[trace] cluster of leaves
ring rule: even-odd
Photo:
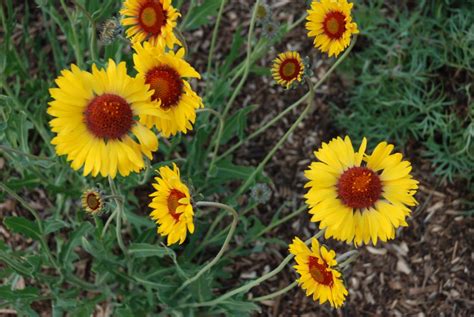
[[[282,220],[280,209],[269,224],[263,224],[255,217],[243,216],[258,204],[252,198],[240,209],[241,217],[237,234],[246,237],[214,267],[180,294],[173,294],[183,281],[198,272],[223,243],[229,228],[224,212],[218,217],[200,217],[200,210],[197,215],[196,231],[182,247],[166,248],[156,233],[156,224],[149,219],[145,199],[138,199],[150,190],[154,169],[174,161],[179,163],[185,180],[193,187],[195,198],[219,194],[229,197],[226,203],[235,205],[236,195],[232,195],[229,185],[252,177],[256,180],[241,190],[245,192],[257,181],[266,182],[267,178],[253,167],[235,165],[230,155],[218,159],[210,171],[208,159],[212,153],[219,122],[210,112],[199,113],[192,135],[175,137],[166,142],[161,142],[158,154],[144,173],[123,179],[118,176],[118,184],[125,201],[126,227],[121,230],[113,223],[103,231],[110,212],[91,218],[80,209],[79,198],[85,188],[96,186],[106,190],[107,180],[85,178],[70,168],[64,157],[57,157],[50,142],[52,134],[48,126],[47,104],[49,100],[48,88],[54,85],[54,78],[73,62],[85,69],[91,68],[90,46],[95,35],[91,30],[91,19],[96,25],[117,14],[121,4],[115,0],[93,1],[74,1],[75,6],[62,1],[38,0],[17,6],[14,0],[8,0],[0,5],[0,18],[4,41],[0,45],[0,153],[7,163],[0,171],[0,202],[11,196],[20,202],[22,213],[16,217],[10,216],[0,220],[7,230],[25,240],[16,248],[10,243],[0,241],[0,278],[4,286],[0,287],[0,307],[13,307],[20,315],[35,316],[47,306],[55,317],[67,312],[74,316],[90,316],[97,304],[107,301],[116,316],[139,316],[157,312],[168,315],[178,312],[192,314],[192,308],[185,303],[211,301],[216,295],[211,291],[232,275],[222,269],[236,257],[262,251],[266,241],[282,243],[276,239],[268,240],[262,236]],[[245,60],[245,39],[240,30],[233,35],[232,47],[226,59],[206,78],[206,90],[200,93],[207,107],[223,112],[243,75],[247,77],[246,60],[252,72],[257,60],[266,53],[271,41],[253,38],[251,55]],[[211,16],[216,15],[222,0],[206,0],[197,3],[193,0],[191,9],[179,27],[184,34],[209,22]],[[224,119],[221,146],[245,138],[247,116],[254,109],[254,105],[236,110]],[[236,296],[217,305],[202,308],[216,314],[245,315],[258,309],[257,305]],[[101,48],[99,64],[110,58],[127,62],[131,71],[131,58],[126,41],[117,40]],[[40,192],[45,202],[40,215],[27,204],[34,192]],[[123,234],[128,251],[124,257],[117,244],[116,234]],[[280,31],[285,34],[288,27],[283,25]],[[187,160],[182,159],[175,153],[181,153]],[[27,287],[19,287],[21,279]],[[185,1],[176,1],[177,8]]]
[[[346,75],[353,73],[354,83],[349,92],[349,102],[346,108],[334,108],[337,124],[354,137],[368,136],[375,141],[390,139],[401,146],[416,143],[418,147],[421,143],[421,153],[432,161],[434,174],[445,180],[465,179],[472,184],[474,165],[474,101],[473,97],[474,65],[474,12],[471,4],[465,1],[412,1],[392,2],[373,0],[356,5],[355,18],[362,31],[356,50],[345,64]]]

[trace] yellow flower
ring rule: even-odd
[[[84,166],[83,175],[89,174],[116,177],[117,171],[123,176],[127,176],[132,171],[136,172],[144,167],[143,154],[151,159],[153,151],[158,150],[158,137],[150,130],[136,120],[136,116],[151,115],[160,115],[151,102],[151,93],[142,81],[132,78],[127,75],[125,63],[116,64],[110,59],[107,69],[99,69],[93,64],[92,73],[80,70],[77,66],[72,65],[70,70],[63,70],[60,75],[55,81],[58,87],[50,89],[50,95],[54,100],[50,102],[47,112],[55,118],[50,121],[51,130],[57,134],[51,142],[55,146],[57,155],[67,155],[73,169],[77,170]]]
[[[133,42],[138,42],[149,41],[152,45],[157,46],[173,48],[174,44],[182,45],[173,32],[176,25],[176,21],[180,14],[171,4],[171,0],[126,0],[120,13],[125,17],[122,20],[122,24],[129,27],[126,31],[126,35]]]
[[[304,65],[298,52],[289,51],[284,53],[281,53],[274,59],[272,69],[272,74],[276,82],[284,87],[289,88],[292,83],[296,80],[301,82],[304,71]]]
[[[305,174],[310,181],[304,186],[310,189],[305,196],[306,202],[310,207],[311,221],[320,223],[320,229],[326,228],[325,237],[330,237],[350,243],[354,241],[356,246],[363,243],[368,244],[371,239],[374,246],[379,238],[384,242],[395,237],[395,229],[401,226],[408,226],[405,220],[411,211],[407,206],[413,206],[418,204],[414,197],[419,183],[410,176],[411,166],[410,162],[402,160],[402,154],[398,153],[390,154],[395,146],[383,142],[377,145],[371,155],[365,155],[367,140],[364,138],[358,152],[354,152],[350,138],[346,136],[344,140],[339,137],[323,144],[321,148],[314,153],[319,162],[312,162]]]
[[[314,42],[314,46],[324,52],[328,53],[329,56],[337,56],[349,45],[350,41],[351,35],[359,33],[356,23],[352,22],[351,11],[353,4],[346,1],[348,0],[321,0],[321,1],[312,1],[311,8],[308,12],[306,28],[309,32],[308,37],[315,37]]]
[[[170,245],[179,241],[179,245],[184,242],[188,231],[192,234],[194,230],[193,216],[194,214],[188,187],[181,181],[179,168],[173,163],[173,170],[168,167],[161,167],[159,170],[160,177],[156,177],[153,186],[156,191],[149,195],[154,198],[149,205],[153,210],[150,215],[155,220],[158,225],[158,233],[163,236],[167,236],[167,244]]]
[[[195,121],[196,117],[196,109],[203,107],[202,99],[192,90],[190,84],[183,78],[200,78],[200,74],[190,65],[183,59],[184,53],[184,48],[179,49],[176,54],[173,52],[165,52],[159,48],[154,47],[147,43],[143,45],[135,43],[134,48],[136,52],[133,56],[135,67],[138,73],[137,77],[144,81],[151,86],[149,90],[153,92],[152,99],[155,103],[156,109],[160,111],[162,117],[145,116],[141,122],[150,127],[155,125],[164,137],[168,137],[179,132],[185,133],[189,130],[192,130],[192,125]]]
[[[332,268],[338,264],[335,258],[336,253],[332,250],[328,251],[324,246],[320,247],[318,240],[314,238],[311,240],[312,246],[310,250],[304,242],[297,237],[295,237],[292,244],[290,244],[289,249],[290,253],[294,255],[297,263],[294,267],[300,276],[298,282],[302,289],[306,291],[307,296],[313,296],[314,301],[318,301],[322,304],[328,301],[332,307],[337,308],[342,306],[348,293],[341,279],[341,273]]]
[[[104,203],[102,195],[98,190],[94,189],[90,189],[83,192],[81,199],[82,206],[86,212],[90,213],[91,214],[96,214],[101,212],[104,206]]]

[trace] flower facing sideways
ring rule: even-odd
[[[307,296],[312,296],[315,301],[319,300],[320,305],[328,301],[332,307],[337,308],[343,304],[348,293],[341,279],[341,273],[334,268],[337,264],[335,257],[335,252],[332,250],[328,251],[324,246],[320,246],[318,241],[315,237],[311,241],[311,249],[301,240],[297,237],[295,237],[292,244],[290,244],[289,249],[290,253],[294,255],[297,263],[294,267],[300,276],[298,280],[299,285],[305,290]]]
[[[370,239],[375,246],[378,239],[385,241],[394,238],[396,229],[400,226],[407,226],[406,218],[411,212],[409,207],[418,204],[414,197],[419,183],[410,176],[411,166],[410,162],[403,160],[402,154],[398,153],[391,154],[395,146],[383,142],[377,145],[371,155],[365,155],[367,142],[364,137],[358,152],[354,151],[351,141],[347,135],[344,140],[339,137],[323,144],[315,154],[319,162],[312,162],[305,174],[309,181],[305,186],[310,189],[305,196],[313,222],[320,222],[320,229],[326,228],[325,237],[330,237],[358,245],[363,243],[368,244]]]
[[[153,198],[149,206],[153,209],[150,215],[152,219],[156,221],[158,225],[158,233],[163,236],[167,236],[167,244],[170,245],[179,242],[180,245],[185,241],[188,230],[191,234],[194,232],[193,218],[194,214],[191,202],[191,199],[188,187],[181,181],[179,168],[173,162],[173,169],[166,166],[159,169],[160,176],[155,178],[155,182],[153,186],[155,190],[150,196]]]

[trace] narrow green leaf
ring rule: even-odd
[[[42,240],[42,236],[41,236],[39,228],[37,224],[22,217],[6,217],[4,220],[4,224],[12,231],[23,235],[35,240],[40,241]]]
[[[144,243],[134,243],[129,246],[129,253],[133,255],[134,257],[138,258],[145,257],[149,257],[156,256],[161,258],[167,255],[170,255],[170,251],[167,249],[163,247],[155,245]]]

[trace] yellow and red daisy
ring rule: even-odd
[[[150,85],[150,91],[153,92],[152,99],[156,108],[162,115],[160,118],[153,116],[144,117],[142,122],[149,127],[155,125],[164,137],[168,137],[179,132],[185,133],[189,130],[192,130],[192,125],[195,121],[196,117],[196,109],[203,107],[202,99],[194,92],[189,83],[185,78],[200,78],[200,74],[188,63],[183,59],[184,55],[184,48],[179,49],[177,53],[160,51],[160,49],[152,46],[147,43],[143,45],[137,43],[133,46],[136,52],[133,56],[135,67],[138,73],[137,77]]]
[[[152,152],[157,150],[158,145],[157,135],[138,121],[144,115],[157,116],[161,115],[152,104],[151,98],[152,92],[148,91],[148,87],[142,80],[128,77],[124,61],[117,66],[113,60],[109,60],[108,68],[99,70],[94,63],[92,73],[80,70],[77,66],[72,65],[70,70],[63,70],[60,75],[55,81],[58,87],[50,89],[50,95],[54,100],[50,102],[47,111],[53,118],[50,122],[51,130],[57,134],[51,142],[55,147],[58,155],[67,155],[67,160],[71,162],[71,166],[75,171],[84,166],[83,175],[89,174],[115,177],[118,171],[122,176],[127,176],[132,171],[136,172],[144,167],[143,155],[152,158]]]
[[[272,74],[276,82],[284,87],[289,88],[293,82],[297,81],[301,82],[304,71],[304,65],[301,58],[300,53],[292,51],[281,53],[275,59],[273,63],[272,70]]]
[[[171,0],[126,0],[120,13],[125,17],[122,20],[122,24],[127,27],[126,34],[128,38],[131,38],[132,42],[138,42],[149,41],[153,46],[167,47],[172,49],[175,44],[182,45],[173,32],[176,25],[176,21],[180,14],[171,4]]]
[[[191,198],[188,187],[181,181],[179,168],[173,163],[173,169],[166,166],[159,169],[160,176],[155,178],[156,183],[152,184],[156,191],[149,196],[153,197],[152,201],[149,205],[153,210],[150,215],[155,220],[158,225],[158,233],[163,236],[167,236],[167,244],[170,245],[179,242],[181,245],[185,240],[187,235],[187,231],[192,234],[194,230],[193,218],[194,214],[191,202]]]
[[[315,154],[319,162],[312,162],[305,174],[309,181],[305,186],[310,189],[305,196],[313,222],[320,222],[320,229],[326,228],[325,237],[332,237],[349,243],[353,241],[356,246],[363,243],[368,244],[370,239],[375,246],[379,238],[384,242],[395,237],[395,229],[401,226],[407,226],[406,218],[411,212],[409,207],[417,205],[414,195],[418,187],[418,182],[412,178],[410,173],[412,168],[410,162],[404,160],[401,153],[391,153],[395,147],[382,141],[369,156],[365,154],[367,142],[364,137],[358,152],[354,151],[351,141],[347,135],[344,140],[339,137],[323,144]]]
[[[353,5],[345,0],[322,0],[311,2],[311,8],[308,12],[306,28],[309,32],[308,37],[315,37],[314,42],[314,46],[325,52],[330,56],[337,56],[350,44],[351,35],[359,33],[356,23],[352,22],[351,12]]]
[[[334,268],[338,264],[335,259],[336,253],[332,250],[328,251],[324,246],[320,246],[318,241],[315,237],[311,241],[311,249],[301,240],[297,237],[295,237],[292,244],[290,244],[289,249],[290,253],[294,255],[297,263],[294,267],[300,276],[298,282],[305,291],[307,296],[312,296],[314,301],[318,301],[322,304],[328,301],[332,307],[337,308],[342,306],[348,293],[341,278],[341,273]]]
[[[81,200],[82,206],[86,212],[90,213],[91,214],[96,214],[101,212],[104,206],[104,202],[102,194],[97,190],[95,189],[89,189],[82,193]]]

